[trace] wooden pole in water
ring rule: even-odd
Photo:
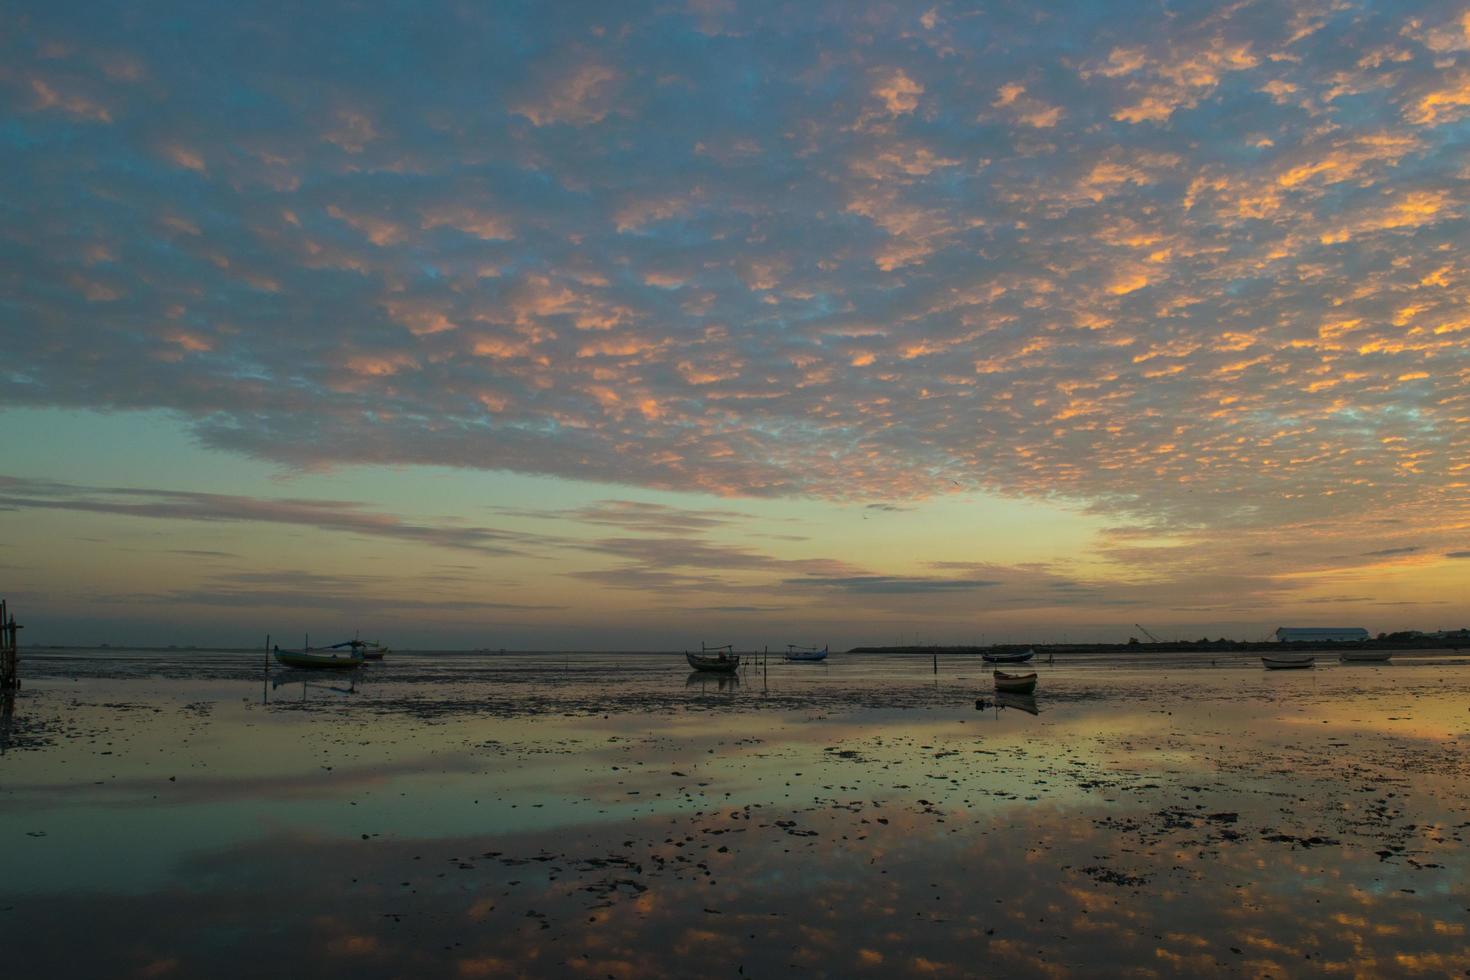
[[[21,627],[15,621],[13,613],[9,611],[7,602],[0,599],[0,688],[11,690],[21,687],[18,672],[18,631]]]
[[[933,654],[933,673],[937,676],[937,650]]]

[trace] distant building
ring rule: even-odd
[[[1274,636],[1277,642],[1361,642],[1370,639],[1370,633],[1365,628],[1299,628],[1281,627],[1276,630]]]

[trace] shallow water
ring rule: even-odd
[[[24,690],[0,706],[1,931],[7,964],[19,976],[395,976],[982,975],[1442,975],[1470,969],[1463,836],[1470,823],[1470,661],[1455,655],[1400,654],[1392,666],[1343,666],[1322,655],[1312,671],[1264,672],[1254,656],[1079,656],[1040,666],[1036,713],[974,704],[989,693],[989,668],[969,659],[834,654],[826,664],[751,664],[736,680],[691,674],[679,656],[398,654],[346,677],[264,669],[261,652],[27,651]]]

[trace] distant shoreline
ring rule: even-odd
[[[1099,643],[1001,644],[990,646],[865,646],[851,648],[848,653],[979,655],[989,653],[1014,653],[1032,650],[1038,655],[1070,653],[1160,653],[1239,652],[1246,653],[1291,651],[1302,652],[1335,652],[1351,650],[1470,650],[1470,639],[1421,637],[1407,640],[1374,640],[1351,642],[1295,642],[1211,640],[1146,643]]]
[[[1390,639],[1355,642],[1298,642],[1211,640],[1146,643],[1019,643],[988,645],[913,645],[859,646],[833,653],[860,654],[975,656],[1033,651],[1041,658],[1056,654],[1237,653],[1302,652],[1337,652],[1354,650],[1429,651],[1470,651],[1470,638],[1421,637],[1412,639]],[[218,647],[194,646],[38,644],[21,649],[38,653],[62,651],[85,652],[263,654],[264,647]],[[621,655],[682,655],[681,650],[540,650],[500,648],[395,648],[394,653],[408,654],[489,655],[561,655],[576,654]],[[753,652],[742,649],[736,652],[747,655]]]

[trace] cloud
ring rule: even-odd
[[[705,532],[717,528],[748,520],[752,515],[742,511],[714,509],[691,509],[650,502],[611,499],[597,501],[585,507],[562,510],[497,509],[500,514],[549,520],[567,520],[590,525],[618,527],[630,531],[674,535]]]
[[[902,68],[882,72],[872,88],[872,95],[880,101],[887,112],[894,115],[910,113],[917,107],[919,98],[924,92],[924,86],[911,78]]]
[[[867,12],[801,9],[778,22],[757,6],[698,14],[655,4],[556,12],[537,4],[489,17],[467,6],[428,5],[442,31],[342,30],[323,17],[254,18],[223,8],[188,26],[183,47],[114,10],[78,22],[37,9],[34,35],[63,39],[48,52],[8,37],[0,88],[13,134],[0,191],[13,206],[0,237],[8,332],[0,405],[170,413],[206,446],[294,467],[416,464],[515,472],[730,497],[814,497],[903,506],[956,488],[1075,505],[1229,551],[1233,535],[1327,516],[1350,528],[1393,511],[1439,529],[1470,519],[1465,484],[1470,266],[1464,236],[1463,25],[1433,4],[1341,4],[1313,12],[1270,3],[1170,11],[1125,2],[1094,18],[1041,11],[1023,25],[999,9],[960,19],[904,3]],[[582,517],[675,537],[697,525],[627,512]],[[89,490],[68,506],[144,504]],[[473,547],[532,547],[488,532]]]
[[[600,122],[611,109],[619,74],[609,66],[594,62],[566,66],[550,66],[541,71],[532,91],[514,110],[539,127],[560,123],[581,126]]]
[[[947,593],[969,591],[992,587],[1002,584],[996,580],[966,579],[872,575],[829,577],[812,576],[786,579],[783,584],[790,587],[832,590],[853,594],[902,594]]]
[[[156,489],[92,487],[12,477],[0,476],[0,508],[11,510],[61,510],[157,520],[274,524],[311,527],[323,531],[355,534],[494,555],[520,555],[552,543],[553,539],[486,527],[414,522],[389,514],[367,510],[362,504],[353,501],[254,497]]]
[[[86,95],[61,91],[54,82],[38,77],[31,77],[29,84],[33,98],[30,107],[36,111],[58,111],[80,120],[99,123],[112,123],[112,113],[106,106]]]
[[[381,615],[386,604],[397,613],[411,611],[466,612],[517,611],[555,611],[566,607],[551,605],[527,605],[481,600],[403,595],[394,582],[378,575],[326,575],[289,569],[215,575],[196,588],[168,590],[163,592],[95,596],[95,601],[102,604],[147,605],[180,607],[197,606],[240,609],[267,608],[329,610],[340,614]]]

